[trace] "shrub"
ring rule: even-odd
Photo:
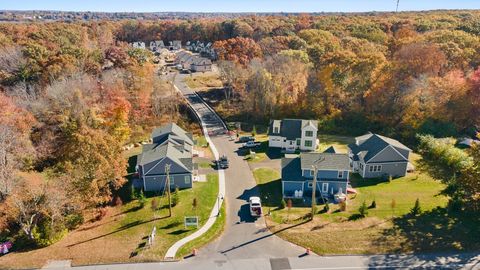
[[[377,207],[376,202],[377,201],[373,200],[369,208],[374,209]]]
[[[198,201],[197,198],[194,198],[192,202],[192,209],[195,210],[196,210],[198,205]]]
[[[130,190],[130,199],[132,200],[136,200],[138,197],[137,193],[132,183]]]
[[[36,245],[39,247],[45,247],[50,245],[58,241],[64,237],[68,233],[68,229],[62,224],[56,223],[56,226],[52,227],[49,219],[46,219],[33,229],[32,234],[35,240]]]
[[[412,216],[416,216],[420,214],[422,210],[421,209],[419,199],[417,198],[413,207],[410,212]]]
[[[285,200],[283,198],[280,203],[280,204],[279,208],[282,209],[284,209],[285,208],[287,204]]]
[[[175,190],[172,195],[171,202],[172,203],[172,207],[176,206],[179,202],[179,188],[177,187],[176,186]]]
[[[345,212],[347,209],[347,204],[345,200],[339,203],[340,209],[340,211]]]
[[[113,206],[119,206],[123,205],[123,201],[121,200],[120,196],[116,196],[113,201]]]
[[[99,221],[103,219],[108,213],[108,209],[106,208],[101,208],[97,210],[96,220]]]
[[[254,124],[252,130],[251,134],[254,138],[257,134],[256,126]]]
[[[145,206],[146,202],[146,198],[143,192],[143,190],[140,190],[139,197],[138,195],[138,200],[140,204],[140,207],[143,208]]]
[[[67,229],[72,230],[76,228],[80,225],[84,223],[84,218],[82,214],[80,213],[72,213],[74,214],[70,214],[65,217],[65,225]]]
[[[359,215],[362,217],[366,217],[364,216],[368,215],[368,209],[365,201],[364,200],[358,210],[359,211]]]
[[[328,213],[330,211],[330,207],[328,202],[326,202],[324,208],[323,212],[324,211],[326,213]]]
[[[159,206],[159,203],[157,198],[153,198],[151,202],[151,207],[152,211],[154,211],[158,210]]]

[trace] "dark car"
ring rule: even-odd
[[[238,141],[239,142],[241,143],[245,143],[251,141],[255,141],[255,138],[252,136],[243,136],[239,138]]]
[[[180,73],[185,74],[191,74],[192,72],[190,70],[186,69],[182,69],[180,72]]]
[[[224,155],[220,157],[218,161],[217,159],[217,168],[221,169],[225,169],[229,167],[229,165],[228,158]]]

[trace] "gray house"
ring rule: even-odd
[[[202,72],[211,71],[212,69],[212,64],[211,60],[206,58],[200,57],[195,57],[195,58],[192,64],[191,65],[191,70],[195,72]]]
[[[284,198],[296,198],[306,196],[311,196],[313,189],[314,165],[317,169],[317,178],[316,193],[319,197],[321,195],[326,198],[331,197],[336,194],[346,194],[347,186],[349,179],[350,165],[348,155],[335,153],[312,153],[301,153],[300,156],[283,158],[281,163],[282,167],[282,193]]]
[[[154,130],[152,134],[152,144],[147,144],[143,146],[142,152],[137,158],[137,169],[140,185],[145,191],[163,191],[166,187],[166,166],[170,165],[170,189],[174,189],[177,187],[181,189],[192,187],[193,173],[193,142],[192,135],[173,123],[170,124]]]
[[[361,136],[355,138],[355,143],[349,144],[348,147],[349,148],[348,152],[353,171],[357,172],[364,178],[373,178],[386,176],[401,177],[406,175],[409,161],[410,149],[396,140],[376,134],[368,133],[368,134]]]

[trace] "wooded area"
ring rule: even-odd
[[[400,139],[415,146],[417,133],[431,134],[436,137],[465,135],[474,136],[480,124],[480,11],[445,11],[439,12],[357,15],[248,16],[234,19],[215,18],[186,20],[140,21],[110,21],[0,24],[0,163],[1,239],[12,236],[37,245],[48,245],[82,222],[86,213],[112,202],[117,191],[125,182],[126,162],[121,153],[125,144],[142,140],[152,127],[167,119],[183,121],[178,113],[181,102],[168,82],[159,80],[147,51],[128,47],[127,42],[161,40],[198,40],[213,42],[220,60],[218,64],[224,85],[224,106],[237,108],[237,115],[226,115],[227,119],[267,124],[270,118],[297,117],[319,119],[321,131],[357,135],[369,130]],[[463,196],[478,200],[478,164],[476,177],[466,181]],[[472,158],[478,159],[478,153],[472,152]]]

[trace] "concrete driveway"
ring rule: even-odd
[[[267,229],[264,218],[254,219],[249,214],[248,200],[249,196],[258,196],[258,190],[252,173],[247,162],[236,153],[240,145],[231,140],[225,133],[225,129],[221,121],[215,113],[190,89],[184,83],[184,77],[189,75],[178,74],[175,79],[175,84],[193,108],[199,113],[202,120],[206,123],[210,136],[220,155],[224,154],[229,158],[230,168],[225,171],[226,185],[226,192],[224,196],[226,204],[226,226],[223,235],[199,251],[199,255],[190,260],[214,259],[218,261],[236,259],[298,257],[305,253],[304,249],[281,239],[273,234]]]

